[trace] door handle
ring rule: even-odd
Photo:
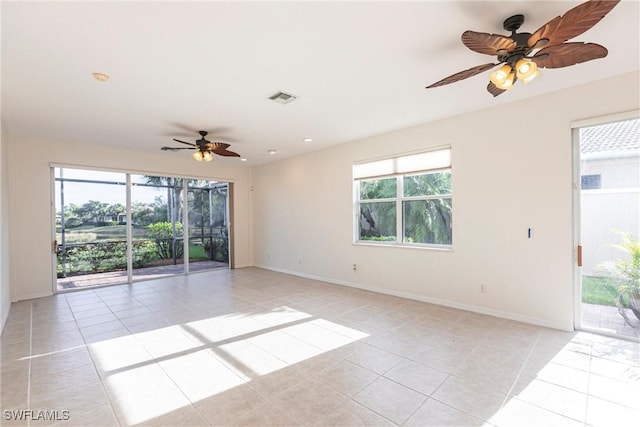
[[[59,248],[57,240],[54,240],[52,245],[53,253],[58,253],[58,248]]]
[[[577,248],[577,265],[578,267],[582,267],[583,263],[582,262],[582,245],[578,245]]]

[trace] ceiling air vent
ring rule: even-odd
[[[282,92],[278,92],[273,95],[269,97],[269,99],[282,104],[287,104],[295,100],[297,97],[293,95]]]

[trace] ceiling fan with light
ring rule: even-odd
[[[192,143],[179,140],[174,138],[173,140],[179,143],[188,145],[191,147],[171,147],[165,146],[161,148],[164,151],[191,150],[195,150],[192,155],[196,161],[211,161],[213,158],[213,154],[229,157],[240,157],[240,154],[227,150],[230,145],[222,142],[211,142],[206,139],[208,132],[202,130],[198,132],[200,134],[201,138]]]
[[[608,50],[604,47],[594,43],[572,42],[567,41],[585,32],[594,26],[618,4],[620,0],[592,0],[574,7],[563,15],[555,17],[533,33],[516,33],[524,21],[524,15],[515,15],[506,19],[503,24],[504,29],[511,32],[511,36],[465,31],[461,37],[462,43],[472,51],[497,57],[498,62],[479,65],[452,75],[426,87],[433,88],[460,81],[500,65],[498,69],[491,74],[487,90],[495,97],[512,88],[517,80],[522,80],[525,85],[541,73],[537,68],[561,68],[607,56]]]

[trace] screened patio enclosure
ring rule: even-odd
[[[219,268],[229,268],[230,252],[228,200],[230,183],[167,176],[145,175],[61,167],[54,167],[53,171],[55,192],[55,228],[54,249],[56,261],[55,283],[57,292],[87,287],[130,283],[136,281]]]

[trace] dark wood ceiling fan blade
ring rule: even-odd
[[[494,67],[499,64],[490,63],[476,66],[449,76],[437,82],[426,87],[427,88],[432,88],[460,81],[473,76]]]
[[[186,150],[192,150],[195,148],[179,147],[168,147],[164,146],[166,147],[161,147],[161,150],[165,151],[169,151]]]
[[[179,143],[180,143],[192,146],[192,147],[196,147],[198,145],[191,143],[179,140],[174,138],[173,140]]]
[[[607,49],[600,45],[593,43],[571,42],[545,48],[537,52],[531,59],[536,63],[538,67],[545,68],[561,68],[596,59],[606,57],[608,53]]]
[[[548,40],[546,46],[554,46],[565,42],[585,32],[594,26],[616,6],[620,0],[594,0],[586,2],[575,7],[567,12],[562,16],[557,16],[545,24],[533,33],[529,38],[527,43],[529,47],[534,47],[538,41],[544,39]]]
[[[197,134],[198,129],[192,127],[184,123],[176,122],[169,122],[168,124],[173,127],[178,129],[186,134],[191,135]]]
[[[231,146],[230,145],[230,144],[219,142],[210,142],[206,144],[206,148],[211,151],[218,149],[223,149],[223,150]]]
[[[487,91],[495,97],[496,97],[505,92],[506,92],[506,90],[500,89],[493,83],[491,82],[490,81],[487,87]]]
[[[241,156],[237,153],[224,149],[214,149],[210,151],[220,156],[233,157],[239,157]]]
[[[467,30],[463,33],[461,37],[463,44],[473,51],[484,54],[493,55],[497,55],[498,50],[504,50],[511,52],[516,46],[516,42],[510,38],[505,36],[493,34],[476,32]]]

